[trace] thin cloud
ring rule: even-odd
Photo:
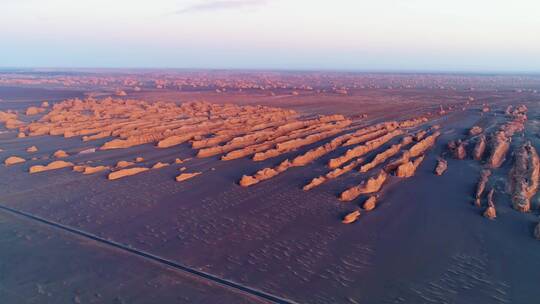
[[[215,1],[210,1],[200,4],[193,5],[179,10],[174,13],[179,14],[202,12],[228,10],[229,10],[258,7],[266,4],[268,2],[265,0],[219,0]]]

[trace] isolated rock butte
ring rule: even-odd
[[[29,153],[33,153],[38,151],[38,148],[35,146],[30,146],[32,147],[29,147],[25,150]]]
[[[54,170],[74,166],[73,163],[59,160],[58,161],[54,161],[46,165],[35,165],[30,167],[29,172],[30,173],[36,173],[46,171]]]
[[[435,170],[435,174],[439,176],[443,175],[446,171],[448,167],[448,164],[446,160],[442,158],[438,158],[437,166],[436,166]]]
[[[53,157],[58,158],[64,158],[69,156],[65,151],[61,150],[56,150],[58,151],[54,152]]]
[[[149,170],[149,168],[141,167],[135,167],[133,168],[123,169],[113,172],[112,172],[108,175],[108,179],[110,180],[114,180],[129,176],[135,175]]]
[[[181,182],[192,178],[201,174],[203,173],[201,172],[195,172],[191,173],[182,173],[176,177],[176,181],[179,182]]]
[[[492,220],[496,218],[496,209],[493,200],[494,190],[492,187],[489,192],[487,197],[488,199],[488,206],[485,211],[483,215],[487,218]]]
[[[485,189],[487,183],[491,175],[491,171],[489,170],[482,170],[479,182],[478,182],[475,195],[475,204],[477,207],[481,207],[481,197]]]
[[[363,209],[367,211],[371,211],[371,210],[375,209],[377,202],[377,196],[373,195],[372,195],[365,201],[363,205]]]
[[[350,188],[341,193],[340,200],[345,201],[351,201],[355,199],[362,194],[368,194],[378,192],[382,187],[384,183],[387,179],[388,175],[384,170],[380,170],[377,176],[369,178],[366,182],[356,186]]]
[[[158,162],[152,166],[152,169],[157,169],[169,166],[169,163]]]
[[[123,160],[119,161],[118,161],[115,167],[116,168],[126,168],[126,167],[134,165],[134,162],[127,161]]]
[[[94,167],[90,166],[86,166],[84,169],[83,174],[87,175],[90,174],[92,174],[103,171],[110,169],[109,168],[108,166],[99,165],[101,166],[96,166]]]
[[[531,144],[529,141],[519,148],[515,155],[515,160],[514,165],[510,172],[510,186],[512,194],[512,201],[514,209],[523,212],[529,212],[531,208],[531,199],[536,193],[538,191],[540,175],[540,160],[535,148]]]
[[[10,156],[4,160],[4,164],[7,166],[13,165],[25,162],[26,160],[23,158],[16,156]]]
[[[356,210],[348,214],[343,218],[342,223],[347,224],[349,224],[355,222],[359,217],[361,213],[360,214],[360,210]]]

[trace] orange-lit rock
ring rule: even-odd
[[[199,175],[203,173],[201,172],[194,172],[192,173],[182,173],[176,177],[176,181],[179,182],[187,180]]]
[[[343,218],[342,223],[347,224],[349,224],[355,222],[359,217],[361,213],[360,214],[360,210],[356,210],[348,214]]]
[[[481,134],[478,138],[475,146],[473,152],[473,158],[476,160],[482,160],[483,158],[484,153],[486,149],[487,143],[485,135]]]
[[[496,209],[493,200],[494,190],[493,188],[489,191],[488,196],[488,206],[485,211],[483,215],[487,218],[492,220],[496,218]]]
[[[46,165],[35,165],[30,167],[29,171],[31,174],[45,171],[54,170],[73,166],[73,163],[59,160],[58,161],[54,161]]]
[[[108,178],[110,180],[114,180],[129,176],[135,175],[149,170],[149,168],[141,167],[132,167],[134,168],[123,169],[109,173]]]
[[[476,200],[475,199],[475,204],[477,207],[481,207],[481,197],[485,189],[490,176],[491,176],[491,171],[489,170],[482,170],[479,182],[478,182],[475,196]]]
[[[54,152],[53,157],[58,158],[64,158],[69,156],[66,151],[60,150],[56,150],[58,151]]]
[[[496,133],[496,134],[492,140],[491,149],[491,154],[488,160],[488,166],[492,168],[499,168],[505,160],[508,151],[510,146],[510,140],[503,131],[501,131]]]
[[[413,177],[417,169],[424,159],[425,156],[421,156],[416,158],[415,160],[407,162],[399,166],[396,171],[396,176],[403,178]]]
[[[446,171],[448,167],[448,164],[446,160],[442,158],[439,158],[437,164],[436,168],[435,169],[435,174],[439,176],[443,175]]]
[[[529,141],[516,150],[514,165],[510,172],[510,188],[512,195],[512,201],[514,209],[523,212],[529,212],[531,209],[531,199],[538,191],[540,175],[540,160],[535,148]]]
[[[13,165],[25,162],[26,160],[23,158],[16,156],[10,156],[4,160],[4,164],[7,166]]]
[[[94,166],[96,167],[90,166],[86,166],[84,169],[83,174],[87,175],[90,174],[92,174],[103,171],[110,169],[108,168],[110,167],[101,165],[99,166]]]
[[[115,167],[118,168],[123,168],[134,165],[134,162],[127,161],[121,160],[122,161],[118,161]]]
[[[157,169],[169,166],[169,164],[168,163],[158,162],[152,166],[152,169]]]
[[[356,186],[350,188],[341,193],[340,200],[345,201],[351,201],[355,199],[362,194],[368,194],[378,192],[382,187],[387,178],[387,174],[384,170],[380,170],[379,175],[369,178],[366,182]]]
[[[32,147],[29,147],[25,150],[29,153],[34,153],[38,151],[38,148],[35,146],[30,146]]]
[[[363,205],[363,209],[367,211],[371,211],[371,210],[375,209],[377,202],[377,197],[378,196],[372,195],[365,201]]]

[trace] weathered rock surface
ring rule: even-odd
[[[134,165],[134,162],[127,161],[121,160],[122,161],[118,161],[115,167],[115,168],[119,169],[117,168],[124,168]]]
[[[469,131],[469,135],[471,136],[475,136],[480,134],[484,131],[483,130],[480,126],[473,126]]]
[[[446,171],[448,167],[448,164],[446,160],[442,158],[438,158],[437,166],[436,166],[435,170],[435,174],[439,176],[443,175]]]
[[[110,167],[101,165],[99,166],[86,166],[84,169],[83,174],[87,175],[96,173],[110,169],[108,168]]]
[[[169,166],[169,164],[168,163],[158,162],[152,166],[152,169],[157,169]]]
[[[487,218],[492,220],[496,218],[496,210],[495,205],[493,199],[494,191],[493,187],[489,192],[487,197],[488,199],[488,206],[485,211],[483,215]]]
[[[123,169],[116,171],[112,172],[108,175],[108,179],[110,180],[114,180],[129,176],[135,175],[149,170],[149,168],[141,167],[132,167],[134,168]]]
[[[68,153],[63,150],[56,150],[58,151],[54,152],[53,157],[58,158],[64,158],[69,156]]]
[[[334,179],[350,171],[364,161],[364,159],[363,158],[359,158],[342,167],[338,168],[335,169],[329,172],[325,175],[317,177],[312,179],[312,181],[303,187],[303,190],[306,191],[310,190],[320,185],[329,180]]]
[[[360,214],[360,210],[356,210],[348,214],[343,218],[342,223],[347,224],[349,224],[355,222],[359,217],[361,213]]]
[[[491,147],[491,154],[489,158],[487,163],[490,168],[499,168],[505,160],[508,151],[510,146],[510,140],[503,131],[497,132],[492,140]]]
[[[30,146],[32,147],[29,147],[25,150],[29,153],[34,153],[38,151],[38,148],[35,146]]]
[[[199,175],[203,173],[201,172],[194,172],[192,173],[182,173],[176,177],[176,181],[179,182],[187,180]]]
[[[422,163],[425,157],[424,155],[421,156],[416,158],[415,160],[407,162],[399,166],[396,171],[396,176],[403,178],[413,177],[415,173],[420,164]]]
[[[476,160],[482,160],[486,149],[487,143],[486,136],[482,134],[482,135],[479,136],[476,142],[476,144],[473,151],[473,158]]]
[[[13,165],[25,162],[26,160],[24,158],[16,156],[10,156],[4,160],[4,164],[7,166]]]
[[[367,194],[374,193],[380,191],[384,183],[387,179],[388,175],[384,170],[380,170],[377,176],[371,177],[365,182],[357,186],[352,187],[342,192],[340,196],[340,200],[345,201],[351,201],[355,199],[362,194]]]
[[[482,194],[483,194],[490,176],[491,176],[491,171],[489,170],[482,170],[479,182],[478,182],[475,195],[475,204],[477,207],[481,207],[481,200]]]
[[[35,165],[30,167],[29,171],[31,174],[34,173],[58,169],[75,166],[72,164],[74,163],[58,160],[59,161],[54,161],[46,165]]]
[[[510,185],[512,196],[512,201],[514,209],[523,212],[529,212],[531,209],[531,199],[538,191],[540,175],[540,161],[536,150],[529,141],[516,150],[514,165],[510,172]]]
[[[363,205],[363,209],[367,211],[371,211],[371,210],[375,209],[377,202],[378,198],[376,197],[378,196],[372,195],[365,201]]]

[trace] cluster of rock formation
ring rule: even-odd
[[[517,210],[523,212],[527,212],[531,210],[531,198],[535,195],[538,190],[540,174],[540,161],[536,150],[529,141],[519,148],[516,150],[514,165],[510,172],[510,185],[512,196],[513,207]]]

